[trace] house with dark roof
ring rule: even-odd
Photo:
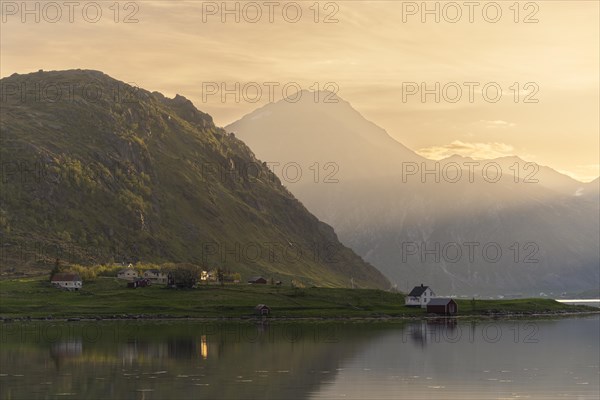
[[[52,276],[51,280],[51,284],[56,287],[72,291],[81,289],[82,285],[82,280],[80,276],[76,274],[70,273],[57,273]]]
[[[264,277],[260,276],[253,276],[255,277],[251,277],[248,281],[249,284],[266,284],[267,282],[267,281]]]
[[[427,313],[431,313],[443,315],[456,315],[458,311],[457,303],[453,299],[449,298],[433,298],[428,302],[427,307]]]
[[[419,286],[414,287],[411,291],[405,298],[405,305],[418,307],[425,308],[430,300],[436,295],[431,288],[422,284]]]
[[[143,272],[143,278],[147,279],[153,283],[156,284],[165,284],[165,286],[168,282],[168,279],[167,274],[157,269],[150,269]]]

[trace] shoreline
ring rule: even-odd
[[[394,322],[427,320],[449,318],[455,320],[494,319],[560,318],[600,313],[600,308],[583,305],[566,305],[553,300],[536,298],[511,300],[456,300],[459,314],[451,317],[437,314],[428,314],[425,309],[406,306],[405,295],[401,293],[369,289],[331,288],[298,288],[261,285],[216,286],[204,287],[191,290],[174,290],[152,285],[144,288],[132,289],[116,278],[100,278],[87,284],[80,291],[60,291],[40,279],[0,281],[0,321],[8,323],[15,321],[63,321],[67,322],[86,321],[180,321],[191,320],[211,322],[219,321],[280,322]],[[270,316],[257,315],[256,306],[263,304],[270,309]]]
[[[8,317],[0,316],[0,323],[7,324],[21,322],[108,322],[131,321],[151,322],[178,321],[213,322],[245,322],[254,323],[285,322],[360,322],[364,323],[379,322],[392,322],[448,320],[464,321],[477,320],[500,320],[523,319],[565,318],[596,315],[600,315],[600,310],[591,310],[589,311],[534,313],[514,313],[480,314],[451,316],[435,315],[411,316],[394,316],[360,317],[356,316],[340,317],[290,317],[282,316],[258,317],[254,316],[226,317],[163,316],[139,315],[134,315],[83,317],[74,316],[70,317],[31,317],[27,316],[17,317]]]

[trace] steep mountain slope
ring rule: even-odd
[[[305,166],[315,161],[315,151],[319,159],[334,161],[340,172],[347,171],[336,183],[307,180],[287,183],[291,191],[317,216],[334,227],[343,241],[376,266],[403,290],[421,282],[431,284],[439,294],[532,294],[586,290],[598,285],[600,272],[598,248],[599,232],[599,198],[593,195],[594,185],[580,183],[547,167],[534,166],[514,156],[491,160],[475,160],[456,156],[440,161],[425,160],[387,136],[383,130],[366,121],[358,122],[361,116],[344,101],[333,107],[321,104],[299,104],[280,102],[262,108],[226,128],[248,143],[262,159],[277,160],[282,164],[293,161]],[[479,162],[470,174],[469,164],[473,162]],[[317,135],[319,142],[304,141]]]
[[[74,70],[11,76],[1,80],[2,94],[1,120],[3,177],[0,205],[4,266],[14,268],[49,267],[56,256],[70,262],[87,263],[116,261],[189,262],[241,272],[245,278],[252,274],[263,274],[288,281],[295,278],[309,284],[349,286],[352,277],[357,285],[388,288],[390,284],[377,270],[340,243],[331,227],[319,221],[304,208],[243,142],[215,127],[210,116],[199,111],[185,98],[177,96],[173,99],[132,87],[97,71]]]

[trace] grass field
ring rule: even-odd
[[[79,292],[69,292],[56,289],[49,284],[46,277],[0,281],[0,316],[5,318],[24,317],[121,317],[125,316],[170,317],[253,317],[256,304],[268,304],[271,308],[273,317],[309,318],[370,317],[415,317],[427,315],[424,309],[404,307],[404,295],[380,290],[333,288],[296,288],[265,285],[249,285],[203,286],[188,290],[176,290],[157,285],[145,288],[128,289],[125,282],[114,278],[102,277],[93,282],[86,282]],[[547,299],[520,299],[509,300],[457,300],[460,315],[518,314],[582,312],[598,310],[590,307],[563,304]]]

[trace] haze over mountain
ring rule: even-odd
[[[381,273],[339,242],[333,229],[316,218],[293,196],[244,143],[214,125],[210,116],[197,110],[190,101],[179,95],[172,99],[127,85],[97,71],[71,70],[9,76],[1,80],[2,94],[1,121],[3,178],[0,205],[2,236],[2,266],[21,271],[33,268],[50,268],[57,256],[64,262],[91,263],[143,261],[148,262],[192,262],[207,268],[219,267],[241,273],[246,279],[251,273],[288,281],[292,279],[320,286],[350,286],[352,278],[358,286],[389,288],[389,282]],[[41,88],[51,88],[53,97],[39,96]]]
[[[299,101],[293,103],[285,99],[278,102],[265,105],[226,127],[229,132],[239,132],[242,138],[249,143],[256,145],[257,154],[262,154],[267,162],[280,163],[277,167],[282,168],[287,162],[296,162],[301,164],[303,178],[298,182],[314,182],[314,169],[308,169],[317,162],[324,178],[341,180],[391,175],[401,168],[401,163],[408,161],[420,162],[426,160],[392,138],[381,128],[366,119],[347,102],[331,92],[310,92],[305,90],[301,92]],[[340,169],[329,168],[326,172],[324,165],[329,162],[335,163]],[[290,170],[290,179],[295,180]]]
[[[278,168],[293,161],[303,167],[303,177],[298,181],[281,169],[273,168],[287,187],[316,215],[333,226],[344,242],[376,266],[403,290],[422,282],[432,285],[438,294],[532,294],[584,290],[597,287],[600,278],[598,249],[599,227],[598,182],[583,184],[546,166],[539,166],[516,157],[479,160],[455,156],[438,161],[426,160],[390,137],[383,129],[365,119],[344,100],[334,104],[315,102],[311,93],[305,91],[301,100],[295,103],[284,100],[260,108],[225,128],[246,142],[261,159],[279,163]],[[337,181],[323,180],[325,162],[335,163]],[[314,162],[319,162],[321,176],[314,180]]]

